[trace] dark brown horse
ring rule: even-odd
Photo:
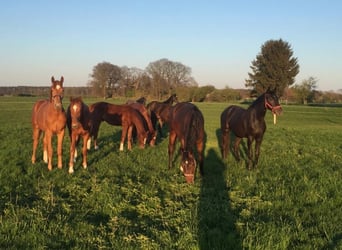
[[[147,130],[149,131],[149,135],[147,141],[149,142],[150,146],[154,146],[156,141],[156,133],[157,133],[152,124],[150,113],[147,109],[143,104],[136,102],[132,102],[134,103],[126,104],[128,105],[136,110],[143,116],[144,120],[145,130]]]
[[[53,76],[51,79],[52,85],[50,91],[50,98],[47,100],[41,100],[36,102],[33,108],[32,114],[33,144],[32,163],[36,163],[36,151],[41,133],[44,132],[43,147],[43,158],[44,162],[48,164],[48,169],[52,171],[52,157],[53,153],[52,144],[52,136],[56,133],[58,140],[57,152],[58,158],[58,168],[62,168],[62,145],[65,131],[66,119],[66,115],[62,105],[62,100],[64,91],[63,86],[64,79],[65,78],[61,77],[60,81],[55,80]]]
[[[168,122],[169,115],[169,111],[173,104],[174,103],[178,103],[178,99],[176,94],[173,94],[166,100],[162,102],[154,101],[150,102],[147,106],[147,108],[151,113],[151,119],[155,129],[157,125],[157,127],[158,131],[162,138],[162,130],[161,130],[164,124]]]
[[[122,132],[120,144],[120,151],[123,151],[124,142],[127,136],[128,148],[130,151],[132,148],[132,131],[134,126],[137,130],[139,147],[144,148],[148,135],[148,131],[145,130],[143,117],[141,115],[138,111],[128,105],[117,105],[104,102],[93,103],[89,108],[91,113],[91,135],[94,139],[94,145],[95,149],[98,149],[97,138],[99,129],[101,122],[105,121],[109,124],[117,126],[122,126]]]
[[[225,160],[229,151],[230,141],[230,130],[235,134],[234,152],[235,156],[238,161],[240,160],[239,151],[239,145],[242,138],[247,138],[248,154],[248,168],[250,169],[256,166],[258,162],[260,152],[260,148],[266,128],[266,124],[264,119],[267,109],[271,110],[274,115],[279,115],[283,112],[278,99],[274,91],[267,90],[265,93],[260,96],[249,106],[247,110],[235,105],[230,106],[223,111],[221,115],[222,149],[222,156]],[[255,139],[255,160],[252,159],[252,144]]]
[[[146,98],[144,97],[140,97],[139,99],[135,100],[127,100],[126,104],[137,103],[139,103],[145,105],[146,103]]]
[[[199,162],[200,175],[203,175],[204,148],[205,144],[204,119],[202,113],[195,105],[185,102],[181,102],[172,107],[171,112],[170,129],[168,150],[169,158],[169,169],[172,165],[176,139],[178,138],[180,142],[181,162],[180,168],[184,175],[187,183],[193,183],[197,164],[196,161],[196,154]]]
[[[70,97],[70,104],[67,109],[67,126],[69,131],[70,139],[70,151],[69,172],[70,174],[74,172],[74,162],[76,161],[77,153],[77,148],[76,148],[81,136],[83,139],[83,143],[82,152],[83,160],[82,164],[84,169],[88,168],[87,167],[87,144],[90,143],[90,116],[89,107],[83,102],[81,97],[74,98]]]

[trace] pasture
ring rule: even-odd
[[[36,165],[31,164],[32,142],[32,132],[30,120],[32,107],[37,98],[27,97],[0,97],[0,249],[342,249],[342,108],[334,107],[283,106],[284,114],[278,118],[277,125],[273,125],[273,119],[269,110],[266,116],[267,130],[262,144],[258,168],[251,171],[247,170],[245,161],[237,163],[231,153],[226,161],[222,161],[218,141],[220,134],[219,116],[228,103],[196,103],[204,115],[207,138],[204,165],[205,176],[202,180],[198,174],[193,185],[187,184],[178,167],[168,170],[167,139],[158,140],[156,146],[139,149],[135,143],[132,151],[119,152],[119,143],[121,128],[101,124],[99,136],[100,148],[97,152],[92,149],[88,155],[88,169],[83,170],[80,157],[75,165],[74,175],[68,175],[69,146],[70,141],[67,131],[63,144],[63,170],[57,169],[57,158],[53,159],[53,170],[49,172],[42,160],[42,148],[41,141],[38,147]],[[90,104],[100,100],[84,99],[85,103]],[[63,103],[65,109],[69,101],[66,97]],[[56,140],[54,140],[54,158],[56,155]],[[241,158],[246,159],[244,152]],[[245,144],[240,148],[244,151]]]

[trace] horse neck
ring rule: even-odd
[[[173,97],[172,96],[170,97],[165,101],[163,103],[170,105],[174,104],[173,103]]]
[[[256,112],[257,116],[257,117],[264,118],[266,114],[265,101],[265,94],[263,94],[257,98],[250,106],[247,110],[250,112]]]

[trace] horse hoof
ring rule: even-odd
[[[69,172],[68,170],[69,174],[73,174],[74,173],[74,169],[73,168],[69,168]]]
[[[94,150],[98,150],[99,148],[99,146],[94,146]]]

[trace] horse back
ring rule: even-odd
[[[200,110],[194,105],[190,103],[185,102],[183,103],[179,103],[174,106],[171,111],[171,129],[176,133],[178,138],[182,140],[183,139],[187,139],[190,137],[194,137],[191,139],[202,140],[204,137],[204,119],[202,114]]]

